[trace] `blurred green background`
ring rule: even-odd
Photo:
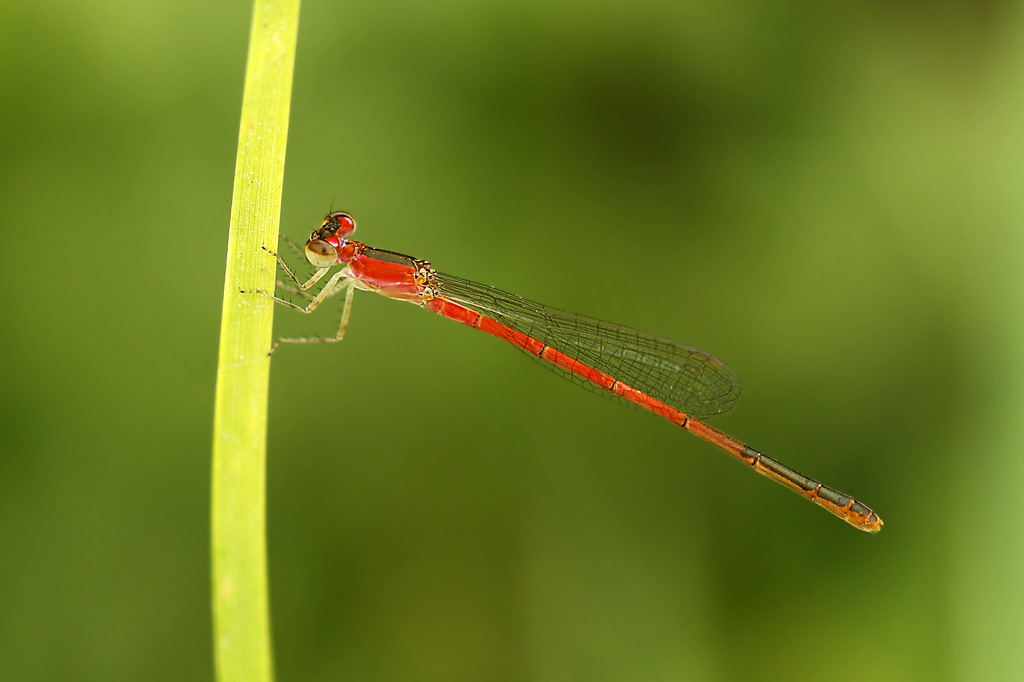
[[[353,212],[366,243],[430,259],[436,267],[548,303],[681,339],[728,360],[745,384],[738,407],[714,426],[872,505],[887,523],[880,536],[860,533],[667,423],[577,389],[500,342],[410,306],[358,293],[348,337],[340,347],[285,347],[273,358],[269,436],[269,547],[276,666],[279,680],[1024,680],[1024,523],[1019,505],[1024,489],[1024,293],[1024,8],[1021,3],[451,2],[305,3],[301,21],[281,232],[302,240],[332,206]],[[2,11],[2,221],[6,234],[0,501],[0,680],[211,680],[208,529],[211,422],[226,239],[250,5],[241,3],[61,2],[7,4]],[[279,332],[323,333],[335,325],[333,309],[311,319],[280,310]]]

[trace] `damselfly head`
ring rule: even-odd
[[[338,262],[338,251],[344,247],[347,242],[347,237],[354,232],[356,225],[354,218],[345,212],[337,211],[327,215],[319,228],[312,233],[305,247],[305,255],[310,264],[318,268],[330,267]]]

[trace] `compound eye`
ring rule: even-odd
[[[318,239],[312,239],[305,245],[305,254],[307,259],[310,264],[319,269],[325,268],[334,265],[337,261],[337,252],[331,244],[325,241]]]
[[[332,236],[336,235],[342,238],[347,238],[356,230],[356,221],[350,214],[340,211],[329,213],[324,220],[321,227],[321,231],[327,230],[329,234],[324,236]]]

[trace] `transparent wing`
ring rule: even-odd
[[[709,354],[676,341],[623,326],[548,307],[510,293],[447,274],[437,273],[439,290],[445,297],[486,315],[630,386],[695,417],[705,419],[726,412],[732,408],[741,393],[736,375],[724,362]],[[619,398],[591,382],[549,363],[544,363],[567,378],[609,397]]]

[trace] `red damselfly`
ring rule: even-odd
[[[849,496],[805,476],[702,421],[728,411],[739,397],[739,385],[734,373],[724,362],[709,354],[673,340],[622,326],[548,307],[495,288],[436,271],[429,262],[400,253],[371,247],[349,238],[357,227],[354,219],[346,212],[331,212],[305,243],[304,254],[316,272],[303,283],[280,255],[272,252],[295,287],[282,283],[282,288],[307,299],[305,307],[262,291],[255,292],[308,314],[328,298],[344,292],[344,309],[336,336],[328,338],[281,338],[276,343],[340,342],[346,331],[354,289],[361,289],[419,305],[433,312],[502,339],[547,363],[565,376],[585,386],[653,412],[732,455],[761,474],[793,490],[857,528],[871,533],[879,531],[884,523],[869,507]],[[307,291],[333,272],[316,296]]]

